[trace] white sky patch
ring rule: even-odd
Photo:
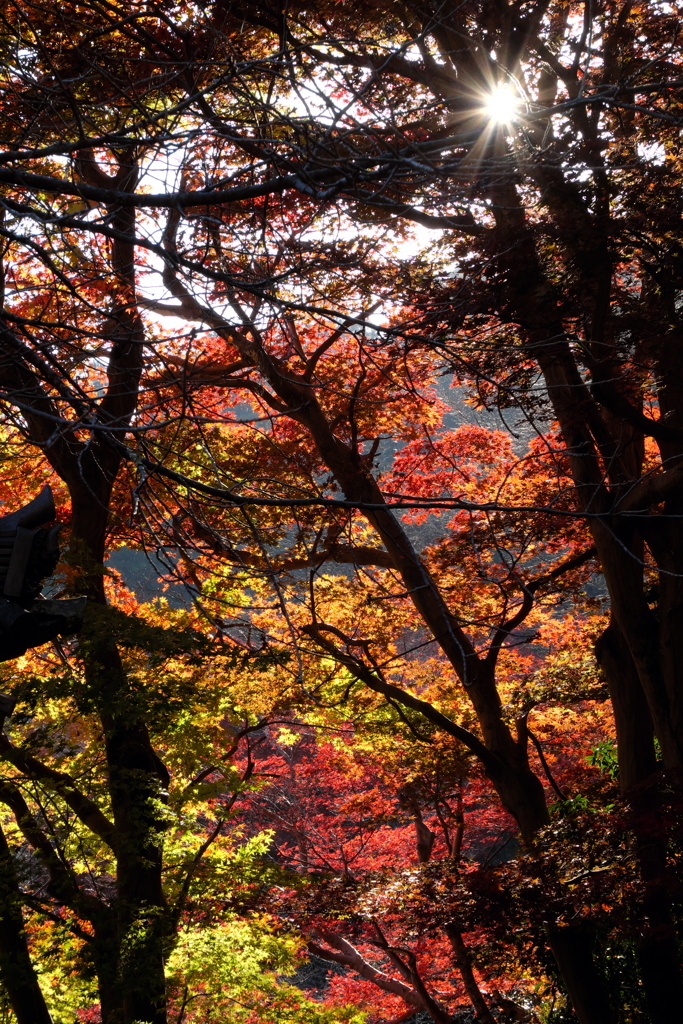
[[[406,237],[402,239],[397,239],[395,243],[395,251],[398,259],[411,259],[428,248],[431,244],[442,236],[443,232],[442,228],[434,229],[418,224],[412,224],[406,232]]]
[[[639,157],[646,162],[658,166],[664,165],[666,158],[666,151],[664,145],[657,143],[648,143],[650,144],[639,143],[636,148]]]

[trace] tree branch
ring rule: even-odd
[[[87,828],[101,839],[114,851],[117,846],[117,833],[114,825],[103,813],[95,803],[79,790],[70,776],[51,768],[12,744],[4,733],[0,733],[0,757],[10,763],[29,779],[40,781],[59,794],[65,802]]]
[[[382,990],[401,997],[406,1002],[419,1009],[424,1009],[424,1002],[414,989],[372,966],[351,943],[325,928],[316,928],[312,930],[313,936],[333,947],[329,950],[313,940],[308,942],[308,949],[312,954],[330,962],[349,967],[366,980],[370,981]]]
[[[0,800],[12,810],[19,828],[26,841],[33,847],[50,876],[50,894],[59,903],[64,903],[78,914],[95,923],[112,914],[111,910],[105,903],[95,896],[80,889],[70,869],[62,860],[31,812],[26,801],[18,788],[7,781],[0,781]]]
[[[449,719],[430,704],[390,683],[380,678],[358,659],[342,651],[320,634],[327,631],[353,646],[353,639],[345,636],[341,631],[330,625],[318,622],[314,625],[305,626],[302,631],[311,637],[328,653],[352,672],[355,676],[372,690],[417,712],[446,733],[458,739],[475,754],[485,767],[496,770],[500,768],[498,760],[473,733]]]

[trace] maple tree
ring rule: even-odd
[[[515,998],[557,974],[581,1023],[668,1019],[683,997],[679,963],[680,894],[670,875],[681,850],[672,820],[681,768],[680,613],[680,74],[677,9],[666,3],[387,3],[112,4],[2,4],[2,317],[3,499],[10,508],[49,478],[71,506],[69,549],[55,586],[90,599],[81,640],[2,669],[25,707],[3,737],[5,824],[0,975],[18,1022],[51,1019],[35,965],[50,962],[50,928],[70,937],[60,961],[84,1012],[95,979],[103,1022],[234,1019],[354,1019],[353,999],[375,1014],[420,1008],[440,1024],[467,998],[481,1018],[524,1011],[505,995],[493,1010],[472,964],[499,955],[486,976]],[[154,551],[194,598],[192,613],[139,605],[107,582],[106,553],[121,545]],[[357,972],[366,988],[336,981],[331,1004],[307,1000],[272,979],[296,961],[298,940],[277,929],[287,902],[258,906],[264,888],[289,892],[296,926],[316,955]],[[460,864],[463,807],[485,786],[487,814],[521,833],[525,855],[492,875]],[[268,784],[266,746],[279,724],[304,740],[287,787]],[[613,714],[623,815],[586,767],[585,754],[609,760],[611,725],[603,679]],[[391,775],[352,787],[356,743],[382,746]],[[268,876],[266,838],[283,800],[291,805],[278,846],[281,878]],[[450,407],[464,399],[501,419],[453,426]],[[339,758],[338,781],[312,793],[307,760],[324,779]],[[372,877],[394,872],[380,913]],[[326,822],[335,785],[350,793]],[[340,754],[310,737],[332,729]],[[15,847],[42,873],[26,880]],[[299,897],[292,874],[322,896]],[[442,386],[446,373],[458,388],[451,404]],[[397,814],[413,831],[391,838]],[[354,877],[339,893],[326,876]]]

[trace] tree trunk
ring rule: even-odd
[[[665,765],[676,775],[683,771],[683,692],[680,687],[680,667],[683,648],[679,641],[683,593],[681,577],[680,509],[665,508],[669,517],[640,523],[660,571],[659,619],[650,609],[644,590],[642,543],[632,522],[610,516],[622,493],[615,456],[607,490],[596,440],[607,423],[593,403],[574,364],[561,345],[546,343],[546,352],[539,346],[539,360],[568,451],[578,497],[586,511],[592,514],[588,522],[609,591],[613,622],[597,643],[596,654],[609,682],[617,728],[621,790],[637,798],[639,785],[654,771],[653,729],[660,742]],[[645,925],[639,944],[640,971],[652,1020],[659,1024],[671,1019],[672,1008],[683,1006],[680,957],[667,894],[661,884],[661,870],[666,854],[659,840],[639,839],[640,871],[649,889],[642,908]],[[579,979],[570,962],[580,963],[582,949],[569,935],[551,936],[551,944],[579,1017],[590,1012],[590,983],[587,1000],[572,994],[572,988]],[[640,473],[625,466],[623,485],[627,493]],[[560,961],[568,958],[566,970]]]
[[[680,683],[683,660],[683,630],[680,625],[683,620],[683,528],[680,523],[683,512],[683,501],[674,494],[665,504],[662,520],[652,524],[652,528],[646,533],[648,545],[655,557],[659,571],[658,586],[657,617],[653,639],[656,643],[661,675],[661,682],[655,724],[664,762],[668,769],[677,775],[677,783],[683,784],[683,688]],[[671,457],[671,462],[680,462],[680,454]]]
[[[683,770],[683,739],[680,717],[680,706],[683,701],[683,696],[675,691],[679,688],[674,666],[666,656],[668,644],[660,644],[660,622],[648,605],[643,588],[642,567],[631,553],[632,538],[615,523],[607,525],[595,519],[590,525],[610,595],[613,620],[618,626],[628,647],[646,699],[656,735],[660,743],[665,766],[671,771],[680,774]],[[660,603],[660,616],[668,619],[668,610]]]
[[[85,634],[86,678],[99,712],[105,736],[110,795],[116,831],[117,933],[110,948],[114,963],[102,964],[101,988],[112,1008],[111,1024],[166,1024],[165,961],[167,929],[167,911],[162,886],[162,855],[160,837],[166,826],[162,805],[169,775],[154,751],[140,710],[130,704],[127,679],[116,644],[102,638],[103,623],[94,620],[96,635],[89,644]],[[120,430],[128,425],[136,407],[146,336],[137,305],[134,244],[125,240],[135,234],[135,210],[114,207],[111,221],[121,236],[113,243],[111,259],[115,282],[108,340],[111,347],[107,368],[108,385],[99,407],[99,421]],[[104,440],[95,437],[68,478],[73,508],[72,528],[77,554],[85,553],[83,588],[90,598],[95,616],[107,613],[101,570],[111,495],[120,464],[120,454]],[[116,178],[108,178],[89,153],[82,153],[78,168],[84,177],[112,187],[134,188],[138,174],[135,153],[131,149],[116,156],[119,167]]]
[[[4,834],[0,828],[0,980],[6,992],[18,1024],[54,1024],[46,1004],[31,960],[23,922],[21,895],[11,854]]]
[[[618,744],[620,789],[637,813],[652,815],[658,801],[653,729],[650,713],[628,645],[619,627],[613,621],[596,643],[596,655],[607,680],[614,709]],[[636,833],[640,874],[646,886],[646,894],[640,909],[640,936],[638,942],[639,965],[648,1009],[653,1024],[667,1024],[671,1019],[671,1007],[683,1007],[683,985],[680,949],[670,906],[670,898],[664,880],[667,857],[666,842],[659,837],[648,834],[647,828]]]
[[[615,1018],[611,1008],[604,981],[596,967],[593,951],[592,936],[588,928],[550,925],[547,929],[548,941],[559,970],[573,1008],[581,1024],[613,1024]]]
[[[111,804],[117,836],[116,859],[116,935],[97,935],[98,953],[97,962],[104,1024],[166,1024],[165,964],[167,925],[167,910],[162,888],[162,857],[160,837],[166,827],[162,803],[169,780],[165,767],[154,752],[139,710],[131,706],[126,675],[116,644],[106,638],[107,603],[103,588],[102,566],[109,485],[103,476],[92,480],[106,499],[86,517],[82,501],[73,499],[74,508],[80,509],[73,522],[76,554],[85,555],[83,586],[91,605],[84,629],[82,645],[88,689],[98,709],[104,733]]]
[[[629,796],[637,816],[641,812],[646,818],[645,827],[641,829],[636,822],[638,858],[640,873],[646,888],[640,911],[638,950],[639,965],[651,1024],[669,1024],[683,1007],[683,979],[681,975],[681,950],[671,909],[671,894],[666,883],[667,849],[665,840],[651,833],[650,821],[657,810],[659,797],[656,778],[652,784],[635,788]]]
[[[104,956],[100,965],[100,982],[113,1009],[111,1024],[138,1024],[166,1024],[165,972],[164,968],[167,927],[167,909],[162,888],[162,856],[160,835],[165,828],[163,801],[168,775],[152,748],[146,728],[135,716],[126,713],[127,692],[125,675],[116,646],[101,642],[88,652],[86,675],[93,689],[99,693],[102,709],[100,714],[105,734],[110,797],[117,836],[116,863],[117,899],[117,928],[109,946],[111,963]]]
[[[115,971],[118,960],[116,935],[112,933],[99,936],[96,931],[95,943],[100,947],[95,953],[93,959],[97,976],[98,992],[100,1003],[100,1013],[103,1024],[116,1024],[123,1019],[123,1004],[118,988]]]
[[[160,780],[147,736],[143,730],[115,727],[108,732],[107,749],[112,805],[120,843],[117,859],[117,895],[120,987],[122,991],[125,1023],[166,1024],[165,1002],[164,946],[166,908],[162,890],[162,860],[159,833],[165,827],[160,812]]]
[[[455,924],[446,925],[446,932],[452,947],[455,962],[462,978],[466,993],[477,1015],[477,1019],[485,1024],[497,1024],[487,1004],[474,976],[470,954],[462,938],[462,934]]]
[[[620,787],[622,794],[626,794],[635,786],[640,785],[656,771],[656,759],[654,745],[654,730],[649,709],[634,662],[623,634],[612,617],[610,624],[597,641],[595,647],[596,658],[606,678],[615,718],[617,741]]]

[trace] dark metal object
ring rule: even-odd
[[[55,507],[51,488],[47,485],[37,497],[24,507],[0,519],[0,662],[18,657],[29,649],[51,641],[59,635],[71,635],[80,631],[87,599],[46,600],[41,597],[42,583],[53,573],[59,559],[58,526],[49,530],[44,526],[55,519]],[[11,714],[15,701],[9,696],[0,694],[0,718]]]

